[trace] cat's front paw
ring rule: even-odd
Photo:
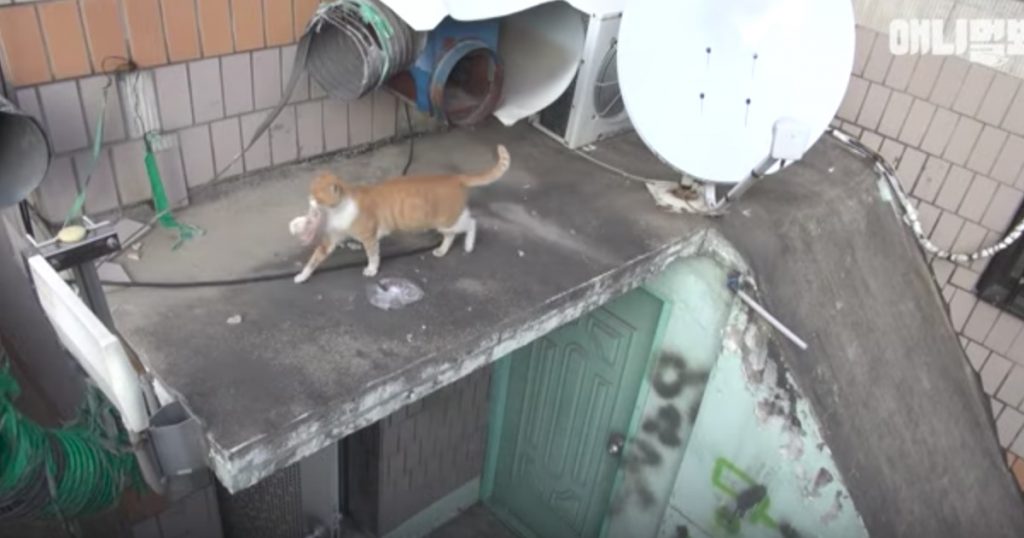
[[[363,275],[367,277],[373,277],[377,275],[378,271],[378,269],[374,267],[366,267],[363,271]]]
[[[294,278],[294,283],[299,284],[305,282],[311,276],[310,272],[304,270],[298,274]]]

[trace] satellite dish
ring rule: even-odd
[[[824,132],[840,106],[852,68],[855,39],[854,13],[850,0],[630,0],[624,10],[619,36],[618,69],[623,101],[636,131],[648,147],[668,164],[701,181],[711,183],[737,183],[778,170],[802,156]]]

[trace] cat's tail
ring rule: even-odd
[[[497,147],[498,159],[497,163],[489,170],[479,174],[462,176],[461,180],[463,184],[469,187],[483,186],[491,183],[501,178],[510,166],[510,156],[504,145],[499,144]]]

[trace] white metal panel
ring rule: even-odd
[[[127,429],[133,432],[139,432],[148,428],[148,417],[140,385],[140,378],[129,361],[124,348],[119,339],[109,331],[42,256],[37,255],[30,258],[28,262],[37,295],[44,311],[64,345],[78,361],[120,413]]]

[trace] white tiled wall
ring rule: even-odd
[[[972,251],[999,240],[1012,225],[1011,220],[1024,199],[1024,90],[1018,77],[953,56],[893,56],[888,49],[888,36],[860,25],[857,32],[855,63],[847,94],[837,115],[843,128],[883,154],[895,164],[902,184],[918,205],[924,229],[939,247],[956,251]],[[1015,454],[1024,455],[1024,321],[976,299],[973,290],[986,261],[960,265],[941,260],[930,261],[949,307],[952,323],[960,334],[969,362],[979,372],[984,391],[991,396],[1000,443]]]

